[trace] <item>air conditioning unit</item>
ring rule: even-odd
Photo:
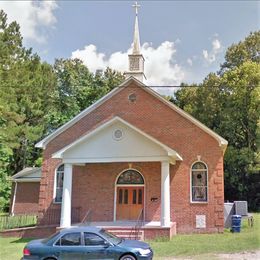
[[[247,201],[234,201],[235,207],[235,214],[238,215],[244,216],[248,215],[248,206]]]

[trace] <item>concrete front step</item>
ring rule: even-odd
[[[107,231],[112,233],[117,236],[121,238],[130,239],[144,240],[144,231],[140,230],[137,232],[131,229],[107,229]]]

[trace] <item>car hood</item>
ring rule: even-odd
[[[137,248],[147,249],[150,248],[149,244],[146,243],[141,241],[133,240],[126,239],[124,240],[118,245],[122,247]]]

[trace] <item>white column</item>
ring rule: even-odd
[[[170,165],[168,161],[162,161],[161,164],[161,226],[166,227],[170,226]]]
[[[64,170],[63,189],[62,199],[61,212],[60,227],[64,228],[72,226],[71,225],[71,201],[72,181],[72,164],[64,164]]]
[[[11,211],[11,216],[15,215],[14,214],[14,209],[16,200],[17,186],[17,181],[15,181],[15,186],[13,195],[13,199]]]

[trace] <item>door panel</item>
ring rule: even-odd
[[[119,220],[136,220],[144,206],[144,187],[118,187],[117,190],[117,210],[116,219]]]

